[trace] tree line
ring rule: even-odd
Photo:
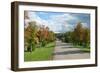
[[[63,42],[72,43],[76,45],[78,45],[89,48],[90,46],[90,29],[86,27],[83,27],[82,23],[80,21],[76,26],[73,31],[69,31],[62,34],[61,39]]]
[[[24,43],[25,51],[30,51],[30,52],[34,51],[36,47],[42,47],[47,46],[45,45],[51,42],[54,42],[55,40],[55,36],[54,32],[49,30],[49,28],[44,26],[45,25],[37,26],[35,21],[33,21],[28,23],[29,25],[25,28],[24,29],[24,41],[25,45]]]

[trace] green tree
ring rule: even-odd
[[[64,41],[68,43],[71,43],[72,41],[72,33],[74,32],[69,31],[65,33],[64,36]]]
[[[84,33],[83,35],[84,31],[84,30],[82,26],[81,22],[79,22],[74,30],[73,35],[74,36],[73,39],[76,44],[82,45],[83,37]]]
[[[35,39],[36,37],[37,29],[36,22],[30,22],[27,28],[25,28],[25,33],[24,31],[25,35],[25,38],[24,36],[25,40],[25,43],[28,43],[27,47],[28,46],[27,48],[29,49],[27,50],[31,52],[35,49],[35,45],[36,41]]]
[[[89,46],[90,44],[90,29],[88,28],[84,28],[84,32],[83,41],[84,46],[89,47],[91,46]]]

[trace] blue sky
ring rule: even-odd
[[[50,30],[55,32],[56,33],[60,32],[64,32],[73,30],[78,22],[81,22],[84,27],[88,27],[89,29],[90,25],[90,14],[77,13],[73,13],[61,12],[47,12],[39,11],[41,12],[33,11],[28,11],[28,15],[30,19],[31,20],[35,20],[35,21],[40,23],[42,25],[48,26]]]

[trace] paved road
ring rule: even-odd
[[[85,59],[90,58],[90,53],[82,52],[79,48],[75,48],[71,43],[65,43],[60,41],[56,41],[56,46],[54,50],[54,55],[53,53],[54,57],[53,55],[53,60],[63,60],[66,59],[64,60],[69,59]]]

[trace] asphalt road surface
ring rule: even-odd
[[[90,58],[90,53],[84,52],[79,49],[81,48],[76,48],[70,43],[65,43],[57,40],[56,42],[56,46],[54,50],[53,56],[53,60],[63,60],[70,59],[68,60],[73,59],[86,59]]]

